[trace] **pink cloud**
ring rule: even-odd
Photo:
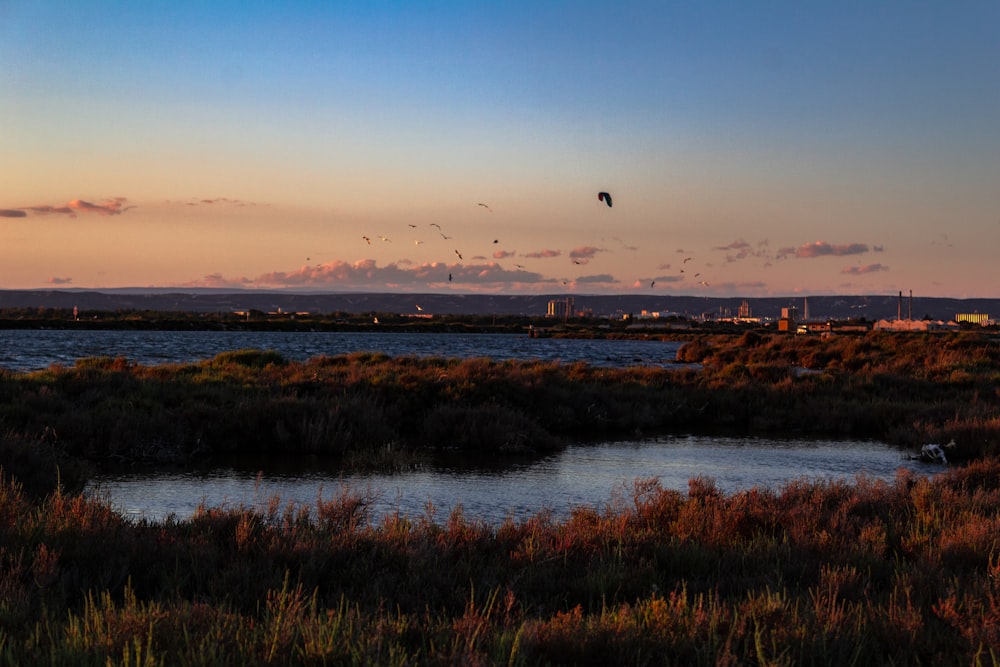
[[[340,261],[301,267],[291,271],[277,271],[265,273],[253,278],[226,278],[219,274],[212,274],[183,285],[189,287],[290,287],[336,289],[420,289],[429,287],[460,286],[477,286],[501,288],[513,285],[541,284],[555,282],[536,273],[520,270],[510,271],[493,262],[467,265],[436,262],[412,266],[407,262],[392,263],[380,267],[375,260],[367,259],[352,263]]]
[[[516,254],[514,251],[508,251],[498,250],[493,253],[493,259],[504,259],[512,257]]]
[[[62,206],[42,205],[26,207],[22,210],[40,214],[61,214],[76,218],[78,213],[82,213],[102,215],[118,215],[134,207],[127,204],[128,199],[122,196],[95,203],[81,199],[74,199]]]
[[[867,253],[870,247],[866,244],[856,243],[837,245],[830,244],[824,241],[811,242],[795,248],[787,247],[783,248],[778,251],[778,258],[783,258],[790,255],[800,258],[812,258],[824,256],[843,256]]]
[[[727,251],[725,262],[730,263],[745,259],[749,257],[764,258],[768,256],[767,249],[768,241],[766,240],[757,243],[756,249],[748,242],[741,238],[727,245],[714,247],[712,250]]]
[[[593,258],[597,253],[605,251],[604,249],[591,246],[584,246],[578,247],[570,251],[569,256],[571,259],[580,260],[588,260]]]
[[[846,267],[840,271],[842,274],[855,275],[860,275],[877,272],[888,271],[890,267],[878,263],[861,266]]]
[[[193,201],[186,202],[186,206],[193,206],[208,205],[221,204],[240,207],[245,206],[256,206],[256,202],[247,202],[237,199],[232,199],[224,197],[218,197],[214,198],[204,198]]]
[[[540,258],[551,258],[558,257],[562,254],[560,250],[544,249],[546,250],[536,251],[524,254],[522,257],[539,259]]]
[[[72,278],[50,277],[46,282],[53,285],[64,285],[72,283]]]

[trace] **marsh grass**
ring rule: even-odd
[[[0,428],[25,443],[43,438],[72,459],[134,463],[178,463],[215,454],[260,453],[279,455],[312,454],[337,457],[346,462],[385,464],[387,452],[400,463],[422,450],[455,450],[484,455],[543,453],[584,437],[726,430],[751,434],[772,433],[874,438],[913,448],[930,441],[959,443],[948,457],[956,462],[1000,453],[1000,346],[989,337],[973,334],[836,336],[828,339],[749,332],[741,336],[700,335],[680,348],[678,359],[700,363],[702,370],[649,368],[608,369],[581,364],[403,357],[364,352],[292,363],[274,351],[242,350],[224,353],[206,362],[145,367],[123,359],[91,358],[33,373],[0,375]]]
[[[1000,631],[1000,461],[984,459],[928,479],[901,473],[895,481],[793,482],[778,490],[752,489],[727,496],[708,479],[692,479],[688,493],[665,490],[654,480],[637,480],[627,495],[603,510],[581,507],[559,522],[546,514],[489,526],[456,510],[446,518],[390,516],[373,523],[365,495],[347,492],[309,506],[286,505],[276,498],[258,498],[253,507],[201,508],[190,520],[126,521],[102,501],[57,491],[35,502],[4,472],[0,495],[0,663],[228,665],[279,664],[997,664]]]

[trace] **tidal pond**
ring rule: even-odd
[[[114,473],[95,477],[88,491],[106,498],[125,516],[160,520],[172,514],[179,519],[189,518],[201,503],[208,507],[229,506],[265,507],[276,496],[282,504],[314,504],[318,498],[331,499],[346,491],[371,497],[369,519],[374,522],[395,511],[413,518],[428,517],[441,522],[458,506],[468,518],[497,524],[508,517],[523,519],[547,509],[557,518],[567,516],[575,506],[602,508],[621,502],[629,503],[636,480],[656,479],[665,488],[686,492],[691,478],[711,478],[720,492],[731,493],[756,487],[778,490],[785,484],[800,479],[854,480],[859,476],[892,481],[901,469],[917,475],[930,475],[944,468],[910,460],[902,451],[880,442],[698,436],[693,435],[572,445],[560,453],[538,460],[493,467],[452,461],[392,474],[343,474],[315,460],[280,466],[273,462],[249,461],[201,470]]]

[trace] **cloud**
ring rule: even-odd
[[[574,260],[581,260],[588,261],[594,257],[597,253],[605,251],[604,249],[591,246],[582,246],[570,250],[569,257]]]
[[[74,199],[63,205],[56,206],[52,205],[41,205],[25,207],[19,210],[43,215],[52,214],[67,215],[72,218],[76,218],[79,213],[103,215],[119,215],[136,206],[127,205],[128,199],[122,196],[95,203],[81,199]],[[9,217],[22,217],[20,216],[5,216]]]
[[[818,241],[805,244],[796,248],[786,247],[779,250],[777,256],[780,259],[790,255],[800,258],[812,258],[826,256],[842,256],[860,254],[868,252],[870,247],[866,244],[858,243],[854,243],[842,245],[836,245],[830,244],[824,241]]]
[[[0,209],[0,217],[13,218],[22,218],[27,216],[26,210],[18,209]]]
[[[757,243],[756,249],[748,242],[741,238],[723,246],[718,246],[711,248],[714,250],[727,252],[725,259],[726,263],[731,263],[751,257],[760,258],[767,258],[768,254],[767,249],[768,241],[764,240]]]
[[[524,254],[523,257],[536,259],[543,258],[551,258],[558,257],[562,254],[560,250],[544,249],[546,250],[536,251]]]
[[[840,271],[842,274],[855,275],[860,275],[877,272],[888,271],[890,267],[878,263],[861,266],[856,266],[846,267]]]
[[[597,284],[601,283],[606,284],[611,284],[619,282],[610,274],[595,274],[597,275],[583,276],[576,279],[576,283],[589,284]]]
[[[750,244],[741,238],[727,245],[723,246],[717,246],[712,249],[714,250],[748,250],[751,248]]]
[[[256,202],[247,202],[237,199],[232,199],[224,197],[217,197],[215,198],[204,198],[186,202],[186,206],[194,206],[213,205],[217,204],[241,207],[246,206],[256,206]]]
[[[512,257],[516,254],[514,251],[508,251],[498,250],[493,253],[493,259],[504,259]]]
[[[537,273],[521,270],[508,270],[493,262],[467,265],[436,262],[410,266],[403,262],[379,266],[375,260],[367,259],[351,263],[338,260],[316,265],[307,265],[291,271],[276,271],[265,273],[253,278],[226,278],[219,274],[212,274],[181,286],[188,287],[241,288],[251,287],[347,289],[417,289],[472,286],[503,288],[515,285],[545,284],[556,282]]]
[[[53,285],[64,285],[72,283],[72,278],[50,277],[46,282]]]

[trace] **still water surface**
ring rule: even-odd
[[[681,344],[677,342],[630,340],[536,338],[517,334],[306,332],[128,331],[0,330],[0,367],[18,371],[41,370],[55,363],[70,367],[79,358],[101,356],[122,357],[143,365],[194,362],[211,358],[222,352],[243,349],[276,350],[290,360],[303,361],[321,355],[332,356],[357,352],[379,352],[394,356],[446,357],[459,358],[487,357],[497,360],[515,359],[589,363],[593,365],[621,367],[636,365],[660,366],[672,363]]]
[[[632,484],[638,479],[656,478],[664,488],[687,492],[689,480],[698,476],[711,477],[720,491],[731,493],[757,486],[778,490],[790,481],[805,478],[853,481],[860,474],[872,479],[893,480],[900,468],[923,476],[941,469],[906,459],[901,452],[883,443],[858,441],[793,440],[684,436],[645,440],[574,445],[562,452],[536,462],[492,470],[479,467],[436,466],[395,474],[342,474],[319,467],[276,472],[270,465],[264,473],[252,465],[207,470],[146,474],[107,475],[96,478],[89,491],[107,497],[117,509],[127,516],[160,520],[173,513],[178,518],[189,518],[201,502],[209,507],[228,506],[263,507],[275,495],[283,503],[314,504],[318,498],[333,499],[344,490],[372,493],[371,520],[396,512],[415,518],[426,516],[429,505],[435,509],[434,520],[443,521],[459,505],[468,517],[496,524],[509,517],[522,519],[547,509],[556,517],[566,517],[575,506],[603,508],[622,499],[630,503]]]

